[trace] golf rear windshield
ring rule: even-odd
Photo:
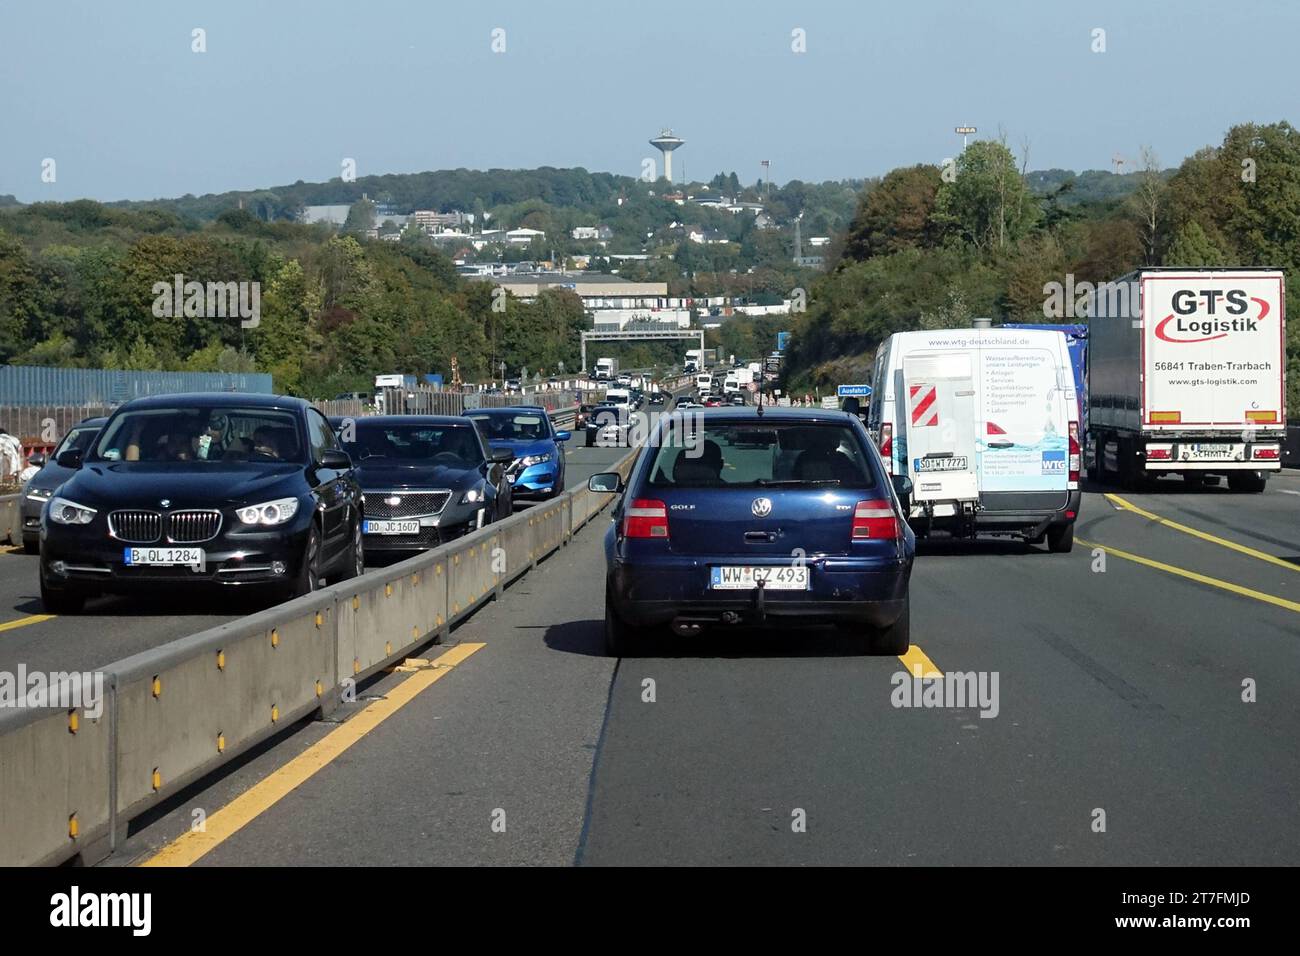
[[[652,487],[747,487],[820,485],[870,489],[877,484],[865,452],[854,433],[846,425],[768,422],[756,421],[743,423],[684,422],[681,428],[667,428],[654,452],[649,482]]]

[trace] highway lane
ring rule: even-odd
[[[465,658],[277,802],[263,799],[257,786],[338,727],[314,723],[213,784],[177,799],[170,812],[133,834],[121,862],[143,859],[187,831],[195,807],[210,814],[243,793],[237,812],[214,829],[210,852],[195,858],[189,837],[176,842],[173,861],[209,864],[580,863],[1294,864],[1300,860],[1300,814],[1293,793],[1300,762],[1294,743],[1300,720],[1294,689],[1300,681],[1300,572],[1119,508],[1097,491],[1087,492],[1079,536],[1110,550],[1057,555],[1007,542],[923,546],[913,578],[913,642],[941,672],[998,675],[996,707],[898,707],[898,659],[855,657],[834,634],[813,630],[758,636],[740,629],[689,643],[669,640],[651,657],[612,662],[600,656],[603,519],[452,635]],[[1287,475],[1260,497],[1174,491],[1122,496],[1132,504],[1275,556],[1287,556],[1293,477]],[[395,696],[421,672],[389,674],[366,690],[371,697]],[[1257,682],[1257,702],[1243,702],[1243,681]]]
[[[13,672],[21,662],[31,671],[88,670],[222,623],[265,606],[257,598],[224,592],[213,595],[161,591],[147,595],[107,596],[89,601],[84,614],[46,618],[39,596],[38,559],[13,549],[0,551],[0,671]],[[626,453],[622,448],[583,447],[582,437],[577,434],[566,450],[566,487],[578,487]],[[533,507],[536,503],[521,503],[517,508]]]

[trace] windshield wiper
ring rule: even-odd
[[[827,479],[791,479],[787,480],[765,479],[758,479],[755,483],[760,486],[765,487],[799,486],[806,485],[841,485],[840,479],[829,478]]]

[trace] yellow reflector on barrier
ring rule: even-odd
[[[354,596],[352,600],[352,606],[354,610],[358,610],[360,605],[359,596]]]
[[[68,720],[69,732],[75,734],[79,728],[79,716],[76,710],[73,709],[68,712]]]
[[[223,671],[225,666],[225,659],[224,650],[219,650],[217,653],[217,665],[218,669]]]
[[[155,767],[152,772],[152,776],[151,781],[153,790],[157,791],[161,789],[162,779],[159,769]]]
[[[271,644],[273,648],[278,647],[279,639],[278,633],[278,629],[273,628],[271,632]]]
[[[391,584],[385,584],[385,593],[386,597],[391,596],[392,592],[392,588]]]
[[[152,696],[156,698],[160,697],[162,688],[160,677],[155,675],[152,680]]]
[[[217,749],[219,753],[223,753],[226,746],[224,734],[219,732],[217,736]]]
[[[273,722],[277,722],[279,714],[277,705],[273,704],[271,711],[271,718]]]
[[[315,697],[320,698],[323,694],[323,683],[319,679],[315,681]]]

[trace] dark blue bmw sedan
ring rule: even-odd
[[[595,475],[588,482],[593,491],[622,492],[606,542],[607,571],[605,628],[607,652],[618,657],[636,653],[647,639],[666,629],[686,638],[708,628],[745,623],[774,626],[834,623],[855,636],[868,654],[903,654],[909,649],[909,581],[916,541],[904,517],[894,485],[860,421],[844,412],[809,409],[733,408],[664,416],[625,483],[616,472]]]

